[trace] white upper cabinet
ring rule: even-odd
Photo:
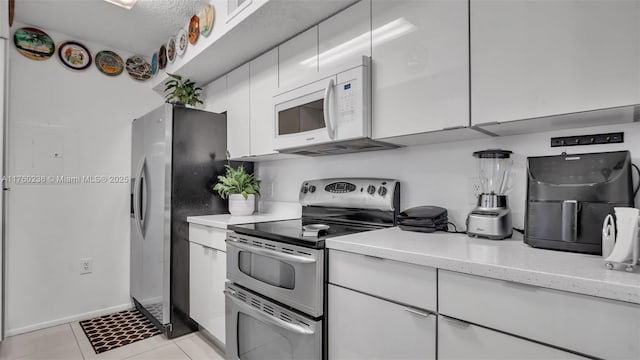
[[[204,89],[204,97],[205,95],[204,103],[206,111],[210,111],[216,113],[222,113],[228,110],[227,97],[227,75],[217,79],[208,85]]]
[[[447,1],[427,0],[399,1],[374,0],[372,4],[373,114],[373,138],[382,138],[442,130],[446,128],[469,126],[468,2],[464,0],[451,0]]]
[[[321,72],[345,61],[360,56],[371,56],[371,0],[363,0],[319,24],[318,30],[319,46],[319,69]]]
[[[250,64],[248,63],[227,74],[227,147],[231,158],[236,158],[245,157],[250,155],[250,104],[251,99],[250,82]]]
[[[318,25],[302,33],[282,44],[278,47],[279,53],[279,87],[282,88],[301,81],[306,77],[316,74],[318,70]]]
[[[9,37],[10,30],[8,22],[9,11],[8,10],[8,0],[0,0],[0,38],[3,38],[8,39]]]
[[[251,155],[263,155],[275,153],[273,146],[275,119],[273,100],[274,93],[278,88],[278,49],[273,49],[250,63],[250,97],[251,101],[250,112]]]
[[[577,0],[471,0],[471,55],[472,121],[474,125],[493,122],[501,122],[634,104],[640,102],[640,2],[625,0],[591,1]]]

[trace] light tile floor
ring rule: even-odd
[[[7,338],[0,345],[0,360],[21,359],[74,360],[78,359],[147,360],[163,359],[170,360],[223,360],[224,356],[217,348],[212,345],[199,333],[194,333],[170,340],[161,335],[159,335],[99,354],[95,353],[78,322],[74,322]]]

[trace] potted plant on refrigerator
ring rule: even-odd
[[[229,165],[225,165],[226,173],[224,176],[218,176],[218,183],[213,186],[213,190],[218,192],[222,199],[229,198],[229,212],[235,216],[247,216],[252,214],[255,209],[255,198],[260,195],[259,189],[260,187],[260,180],[257,180],[254,175],[246,172],[243,165],[239,165],[236,169]]]
[[[200,91],[203,90],[199,87],[196,87],[194,82],[188,79],[184,80],[181,76],[167,73],[167,75],[172,78],[165,82],[165,94],[166,92],[165,102],[180,105],[185,105],[195,106],[199,104],[204,104],[200,97],[201,95]]]

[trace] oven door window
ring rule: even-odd
[[[277,331],[273,327],[262,322],[244,313],[240,312],[238,314],[237,336],[238,342],[238,357],[242,360],[278,360],[293,359],[294,350],[292,340]]]
[[[265,256],[260,255],[245,251],[239,252],[239,262],[238,267],[241,272],[250,277],[273,286],[286,289],[293,290],[295,286],[295,269],[292,265],[282,261]]]
[[[278,112],[278,135],[284,135],[302,133],[309,131],[320,129],[325,127],[324,116],[324,103],[323,98],[319,100],[307,103],[284,110]]]

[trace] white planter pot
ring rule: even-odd
[[[236,216],[247,216],[253,214],[255,207],[255,195],[250,194],[246,200],[244,198],[241,194],[233,194],[229,196],[229,211],[231,215]]]

